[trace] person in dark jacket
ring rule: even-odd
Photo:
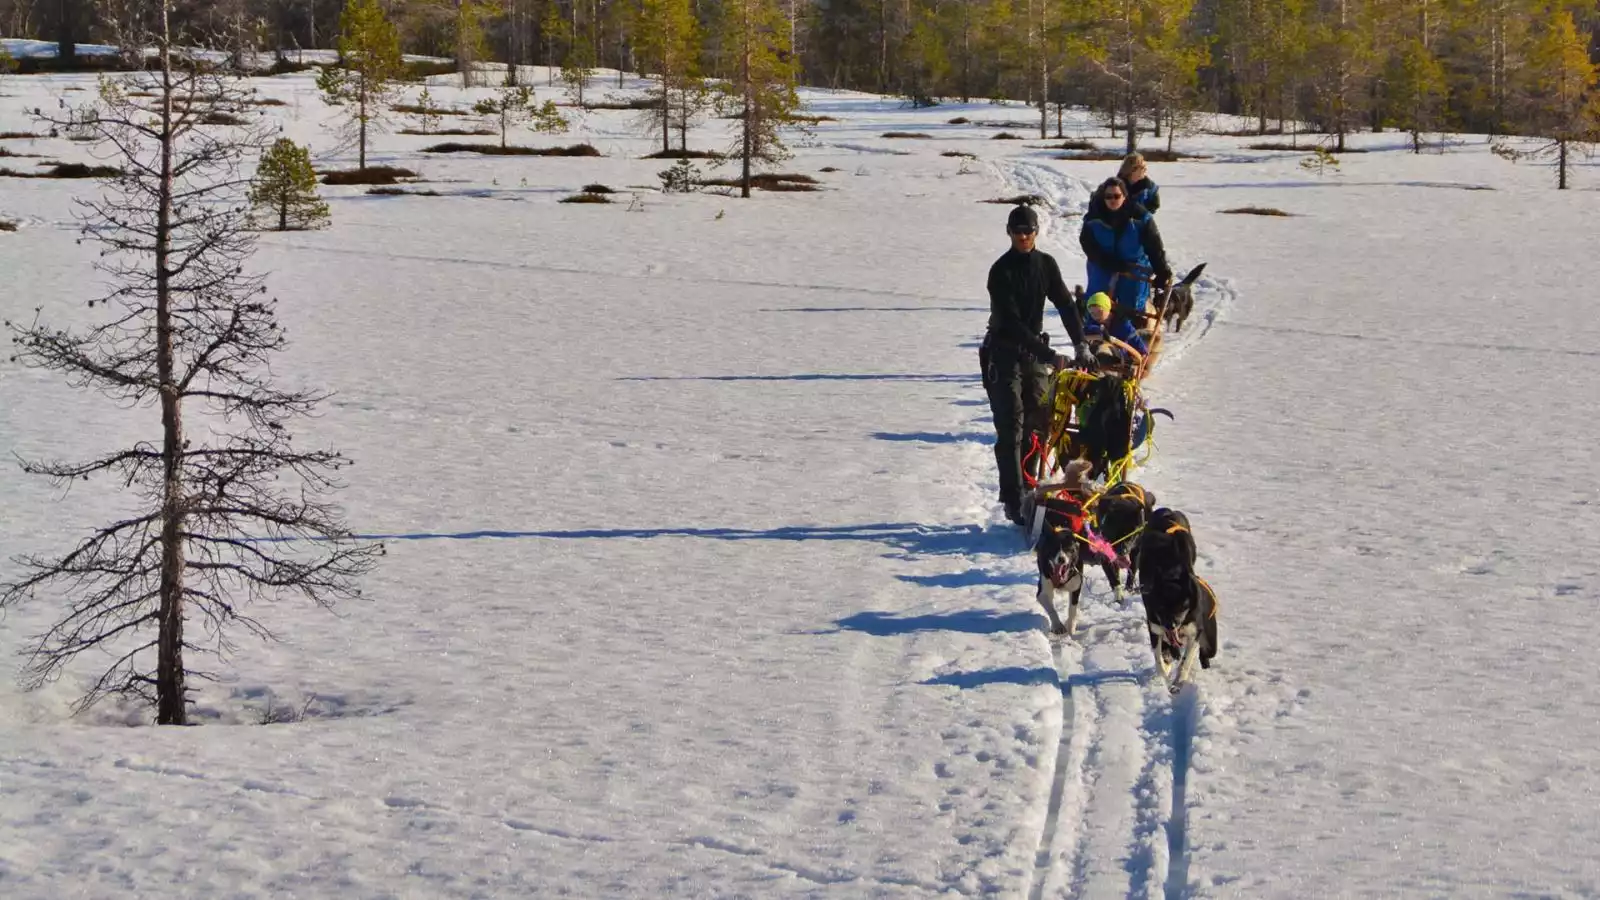
[[[1053,303],[1072,341],[1077,360],[1087,365],[1088,359],[1079,311],[1065,285],[1055,258],[1035,248],[1039,223],[1035,211],[1024,205],[1011,210],[1006,227],[1013,246],[992,265],[986,282],[991,304],[988,328],[979,353],[984,385],[990,401],[996,434],[995,454],[999,474],[1000,498],[1009,520],[1023,525],[1021,513],[1023,439],[1030,421],[1049,414],[1044,405],[1052,366],[1065,369],[1073,361],[1053,351],[1042,326],[1045,299]]]
[[[1158,210],[1160,205],[1159,187],[1148,177],[1146,160],[1141,153],[1133,152],[1124,157],[1119,169],[1118,176],[1125,184],[1130,198],[1153,216]]]
[[[1130,200],[1126,184],[1120,178],[1111,178],[1102,184],[1091,199],[1080,233],[1080,244],[1087,257],[1087,293],[1108,293],[1121,311],[1138,321],[1142,317],[1149,300],[1152,275],[1158,292],[1171,282],[1171,274],[1160,234],[1151,215],[1139,204]]]

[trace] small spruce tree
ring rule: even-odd
[[[428,88],[424,87],[419,96],[417,105],[422,134],[426,135],[431,134],[433,130],[437,129],[441,121],[441,116],[438,108],[434,106],[433,98]]]
[[[263,154],[250,190],[249,198],[258,220],[264,222],[276,219],[276,231],[313,229],[328,224],[330,217],[329,207],[317,194],[315,173],[312,168],[308,149],[297,145],[289,138],[280,138]]]
[[[19,64],[16,61],[3,46],[0,46],[0,86],[4,85],[4,77],[17,69]]]
[[[1321,179],[1331,171],[1334,175],[1339,173],[1339,160],[1336,154],[1325,147],[1319,145],[1312,148],[1312,154],[1302,159],[1299,164],[1301,168],[1316,175]]]

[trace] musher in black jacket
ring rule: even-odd
[[[1035,249],[1038,227],[1037,214],[1025,205],[1011,210],[1006,227],[1013,246],[992,265],[987,284],[991,305],[988,327],[980,352],[983,381],[990,400],[996,434],[995,454],[999,473],[1000,499],[1010,520],[1022,525],[1021,510],[1023,437],[1028,420],[1037,420],[1042,428],[1049,412],[1043,408],[1052,367],[1065,368],[1073,361],[1053,351],[1043,330],[1044,301],[1048,298],[1057,309],[1074,346],[1076,360],[1088,364],[1080,314],[1063,281],[1058,264],[1050,254]]]

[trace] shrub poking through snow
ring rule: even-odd
[[[817,191],[819,182],[814,177],[804,174],[782,173],[763,173],[750,176],[749,182],[750,188],[776,192],[798,192]],[[741,187],[744,180],[737,178],[702,179],[697,183],[701,186],[728,187]]]
[[[0,232],[16,232],[18,229],[18,224],[9,220],[0,219]]]
[[[308,148],[300,147],[288,138],[279,138],[263,155],[252,183],[249,198],[258,222],[276,231],[305,230],[324,226],[330,222],[329,207],[317,194],[316,174],[311,165]]]
[[[123,174],[122,170],[112,166],[92,166],[80,163],[53,163],[50,171],[36,174],[20,172],[0,167],[0,176],[23,178],[43,178],[66,179],[91,178],[116,178]]]
[[[586,191],[578,194],[572,195],[563,198],[558,202],[565,203],[592,204],[606,204],[614,202],[605,194]]]
[[[507,146],[453,142],[448,142],[423,148],[422,152],[436,153],[472,152],[488,155],[536,156],[597,157],[603,156],[596,148],[588,144],[581,144],[564,147],[534,148],[513,145]]]
[[[616,192],[607,185],[597,183],[584,185],[582,192],[592,194],[611,194]]]
[[[979,202],[1006,205],[1021,205],[1042,207],[1046,205],[1046,199],[1042,195],[1032,194],[1024,194],[1008,197],[996,198]]]
[[[881,137],[888,139],[932,139],[931,135],[924,133],[916,132],[890,131],[882,134]]]
[[[1241,214],[1276,217],[1289,217],[1294,215],[1275,208],[1250,206],[1222,210],[1218,212],[1225,214]]]
[[[409,190],[396,186],[376,186],[368,189],[365,194],[379,196],[442,196],[439,192],[430,189],[424,190]]]
[[[334,185],[358,185],[393,184],[402,178],[415,178],[418,174],[411,170],[399,167],[383,166],[376,166],[353,170],[343,170],[324,173],[321,180],[323,184]]]

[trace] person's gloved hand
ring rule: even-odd
[[[1087,346],[1083,343],[1075,344],[1075,358],[1076,362],[1079,366],[1087,368],[1092,361],[1092,356]]]
[[[1154,286],[1156,290],[1163,290],[1171,283],[1173,272],[1169,269],[1163,269],[1155,272]]]

